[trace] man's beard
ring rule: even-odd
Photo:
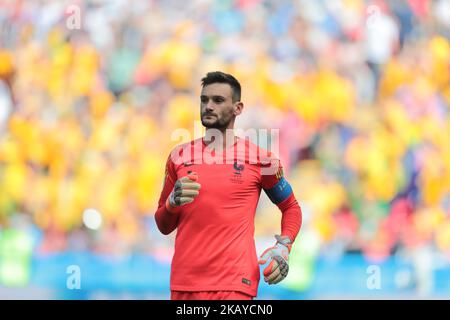
[[[216,116],[216,121],[212,122],[205,122],[203,118],[203,116],[201,120],[203,126],[207,128],[213,128],[221,130],[222,129],[226,129],[231,121],[233,119],[229,118],[231,119],[217,118]]]

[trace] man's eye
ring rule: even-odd
[[[214,101],[216,103],[222,103],[223,101],[223,99],[221,98],[215,98]]]
[[[201,101],[203,103],[207,103],[208,101],[208,99],[206,98],[202,98]]]

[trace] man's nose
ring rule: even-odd
[[[215,109],[213,107],[213,103],[212,101],[208,101],[205,106],[205,111],[210,112],[211,112]]]

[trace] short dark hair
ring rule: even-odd
[[[241,86],[237,79],[233,76],[229,74],[224,73],[220,71],[216,71],[212,72],[208,72],[206,76],[205,77],[201,79],[202,87],[215,83],[224,83],[229,84],[232,90],[232,98],[233,102],[240,101],[241,97]]]

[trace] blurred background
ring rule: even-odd
[[[243,86],[244,113],[237,119],[237,128],[280,129],[280,157],[303,211],[303,226],[291,253],[289,277],[277,286],[260,285],[259,299],[343,299],[450,298],[450,0],[365,1],[361,0],[308,1],[262,0],[107,0],[0,0],[0,299],[169,299],[169,276],[174,237],[160,235],[153,220],[163,181],[165,161],[171,149],[181,141],[171,141],[171,133],[180,127],[192,131],[199,118],[200,79],[209,71],[219,70],[234,74]],[[281,214],[263,192],[258,206],[255,239],[259,254],[275,241],[273,235],[279,232]]]

